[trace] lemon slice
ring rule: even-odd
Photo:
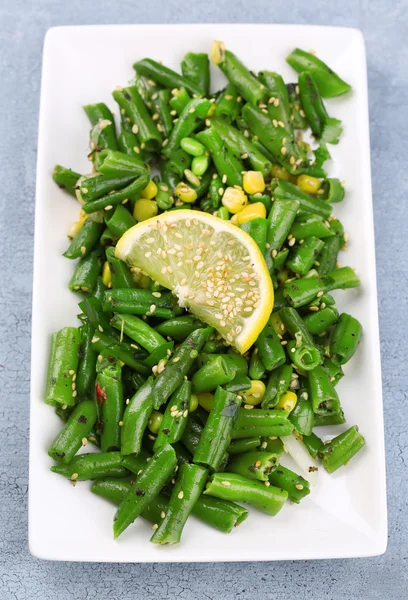
[[[230,223],[203,212],[190,210],[178,210],[165,213],[135,225],[124,234],[116,246],[116,256],[132,267],[138,267],[147,273],[151,278],[172,291],[177,296],[179,304],[216,329],[226,341],[242,353],[246,352],[255,341],[267,322],[273,307],[273,287],[264,259],[257,245],[248,234]]]

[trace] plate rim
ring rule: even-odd
[[[45,140],[44,124],[47,119],[44,108],[45,98],[47,91],[45,84],[48,55],[54,43],[66,43],[67,39],[65,35],[80,30],[145,29],[160,30],[193,28],[202,31],[215,27],[255,29],[321,30],[342,32],[358,41],[362,54],[364,69],[364,80],[361,87],[363,96],[365,118],[362,127],[364,157],[367,161],[367,179],[364,183],[367,187],[368,202],[366,208],[369,223],[367,244],[373,249],[373,255],[369,263],[369,272],[365,274],[370,278],[375,294],[373,319],[371,331],[375,345],[374,349],[376,380],[379,385],[378,395],[379,411],[376,427],[382,434],[377,440],[381,461],[378,493],[381,497],[380,517],[381,529],[372,543],[372,551],[363,552],[358,550],[347,554],[333,552],[284,556],[278,559],[265,556],[255,558],[226,556],[222,558],[209,559],[193,556],[172,558],[171,554],[158,556],[156,560],[145,559],[141,555],[135,563],[166,562],[229,562],[244,561],[307,560],[366,557],[381,555],[386,551],[388,538],[384,428],[384,406],[383,399],[378,312],[378,289],[377,284],[373,208],[371,166],[371,150],[370,146],[367,65],[364,37],[360,29],[351,27],[316,25],[259,23],[167,23],[130,24],[62,25],[49,28],[45,34],[43,47],[39,111],[38,152],[36,170],[35,214],[34,241],[32,319],[32,332],[36,333],[37,299],[36,291],[38,283],[40,237],[39,232],[40,180],[46,175],[41,168],[42,150]],[[31,427],[31,415],[35,408],[36,397],[33,388],[33,382],[36,376],[34,354],[38,336],[32,335],[31,350],[29,468],[29,499],[28,503],[29,549],[34,557],[46,560],[55,560],[87,562],[131,562],[126,558],[119,557],[108,559],[97,556],[83,558],[53,555],[38,549],[37,544],[33,537],[31,525],[34,518],[34,511],[31,491],[33,483],[33,464],[32,449],[34,442],[34,437]],[[60,37],[60,33],[66,34]]]

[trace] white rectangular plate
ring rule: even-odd
[[[358,30],[327,27],[266,25],[224,25],[140,25],[54,28],[49,31],[45,40],[41,100],[37,174],[32,338],[29,532],[31,553],[39,558],[60,560],[129,562],[275,560],[370,556],[385,552],[387,534],[381,381],[370,169],[366,65],[363,37]],[[58,163],[85,174],[91,168],[87,156],[89,124],[82,108],[84,104],[104,101],[116,111],[111,92],[117,84],[125,85],[133,76],[132,63],[144,57],[152,57],[177,70],[186,51],[208,52],[214,39],[222,40],[253,70],[269,69],[281,72],[286,81],[296,81],[296,75],[284,61],[292,48],[315,49],[319,56],[353,86],[353,93],[327,102],[329,114],[343,120],[344,132],[339,145],[329,147],[332,153],[331,174],[346,180],[347,198],[333,210],[344,223],[350,237],[349,250],[341,255],[340,261],[357,269],[362,281],[361,289],[338,293],[339,307],[360,319],[364,328],[364,336],[357,354],[345,369],[346,375],[338,387],[348,425],[358,424],[368,444],[350,464],[331,476],[320,469],[318,485],[299,506],[287,504],[275,519],[251,509],[248,520],[229,535],[222,534],[192,518],[187,522],[181,544],[170,547],[159,547],[149,543],[150,525],[141,518],[115,542],[112,536],[113,505],[89,493],[89,482],[81,482],[75,488],[63,478],[50,472],[51,460],[47,455],[47,449],[61,424],[51,407],[44,404],[43,400],[51,332],[76,323],[78,297],[67,290],[74,263],[61,256],[67,245],[66,231],[78,214],[78,204],[55,185],[51,178],[53,166]],[[223,76],[214,69],[212,74],[214,90],[223,84]],[[321,429],[324,440],[346,427]]]

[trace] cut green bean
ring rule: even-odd
[[[47,382],[45,396],[45,402],[54,406],[75,406],[77,393],[72,386],[74,381],[73,377],[76,375],[79,357],[80,337],[80,333],[79,329],[72,327],[66,327],[56,333],[52,334],[48,367]]]

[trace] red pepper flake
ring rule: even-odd
[[[106,393],[102,386],[101,386],[99,382],[97,382],[95,387],[96,391],[96,397],[98,405],[101,406],[106,399]]]

